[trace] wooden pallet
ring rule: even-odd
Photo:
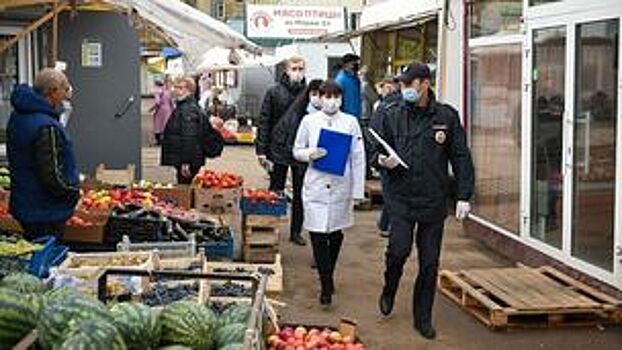
[[[272,263],[274,262],[279,251],[279,230],[277,227],[263,226],[246,226],[243,237],[243,251],[244,261],[252,263]]]
[[[484,324],[494,329],[537,327],[579,326],[618,323],[622,323],[622,301],[606,295],[548,266],[536,268],[524,267],[462,270],[458,272],[444,270],[439,273],[439,288],[442,293]]]

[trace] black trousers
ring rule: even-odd
[[[194,177],[199,171],[201,167],[201,166],[190,165],[190,169],[191,175],[189,178],[184,177],[182,174],[181,170],[181,166],[174,167],[176,168],[176,170],[177,180],[178,184],[191,184]]]
[[[275,163],[273,170],[270,174],[270,190],[280,192],[284,191],[287,177],[287,171],[291,166],[293,184],[293,191],[292,206],[290,222],[290,236],[301,235],[304,216],[302,198],[302,190],[306,166],[301,164],[297,164],[290,166],[282,164]]]
[[[341,230],[330,233],[326,233],[310,232],[311,241],[312,245],[314,258],[316,263],[322,289],[322,294],[330,293],[333,288],[333,277],[336,265],[344,237],[344,236]]]
[[[409,215],[395,215],[391,212],[389,245],[386,252],[385,291],[393,296],[397,291],[403,271],[403,267],[409,256],[412,249],[414,230],[416,226],[416,242],[419,270],[413,289],[413,314],[416,324],[427,325],[431,323],[431,314],[435,296],[441,246],[444,225],[444,221],[432,222],[418,222],[411,210]]]
[[[20,223],[24,231],[24,238],[30,240],[42,237],[47,235],[51,235],[57,238],[61,239],[64,232],[64,222],[59,222],[55,223],[40,223],[34,224]]]

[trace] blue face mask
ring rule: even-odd
[[[413,103],[417,103],[420,99],[420,95],[418,91],[414,88],[406,88],[402,90],[402,95],[403,99],[407,102]]]

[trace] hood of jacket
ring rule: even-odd
[[[47,114],[57,119],[58,119],[59,113],[54,108],[42,95],[26,84],[17,85],[11,95],[10,101],[13,108],[17,113],[25,115],[40,113]]]

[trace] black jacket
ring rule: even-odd
[[[203,134],[202,127],[206,127],[209,123],[206,119],[206,115],[202,112],[194,97],[190,97],[178,102],[169,119],[164,130],[162,144],[161,164],[167,166],[179,166],[183,164],[189,164],[195,166],[200,166],[204,164],[205,158],[203,151]]]
[[[399,215],[405,211],[416,211],[418,220],[426,222],[442,220],[446,217],[449,186],[448,169],[448,161],[451,165],[457,181],[457,199],[467,201],[471,198],[474,188],[474,169],[470,153],[466,143],[466,135],[459,118],[457,111],[448,105],[437,102],[430,90],[431,99],[428,107],[424,109],[415,106],[402,100],[379,110],[381,121],[378,132],[408,165],[408,169],[401,166],[387,171],[384,193],[392,213]],[[373,159],[376,164],[381,147],[377,147]]]
[[[302,120],[308,113],[308,106],[301,104],[298,107],[295,102],[279,121],[278,121],[273,130],[273,135],[277,135],[279,137],[274,137],[270,145],[270,149],[271,159],[278,164],[291,165],[305,165],[306,163],[299,162],[293,158],[292,151],[298,129]],[[309,99],[303,99],[306,101]]]
[[[269,159],[273,159],[270,148],[273,141],[283,139],[288,136],[280,132],[274,132],[275,126],[284,115],[298,95],[304,90],[306,83],[304,82],[297,84],[291,83],[287,75],[284,73],[279,82],[268,89],[264,97],[263,103],[260,111],[259,126],[255,143],[257,155],[266,155]]]

